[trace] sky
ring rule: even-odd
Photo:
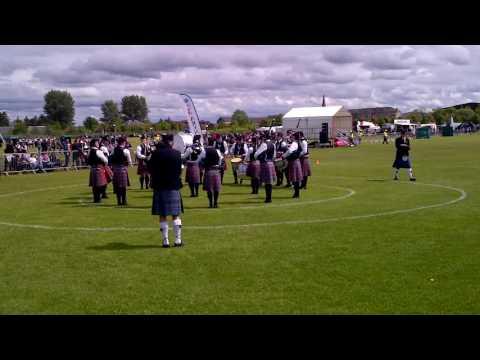
[[[174,120],[186,119],[186,111],[178,92],[190,93],[201,120],[215,121],[221,116],[229,116],[237,109],[245,110],[249,116],[263,116],[287,112],[291,107],[320,106],[324,94],[328,105],[341,105],[351,108],[390,106],[398,108],[403,112],[419,109],[426,110],[480,100],[480,46],[377,46],[332,46],[221,46],[217,45],[201,46],[59,46],[0,46],[0,111],[6,111],[11,119],[42,114],[45,93],[52,89],[69,91],[74,98],[76,107],[75,122],[80,125],[87,116],[101,117],[100,105],[109,98],[119,103],[123,96],[135,94],[145,96],[150,110],[149,117],[153,122],[169,117]]]

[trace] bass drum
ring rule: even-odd
[[[193,135],[181,132],[174,135],[173,148],[177,150],[182,154],[184,153],[187,147],[193,145]]]

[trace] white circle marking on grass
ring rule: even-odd
[[[254,205],[234,207],[222,207],[218,210],[245,210],[263,208],[269,208],[286,207],[304,205],[314,204],[327,202],[345,199],[352,196],[357,193],[353,189],[334,186],[320,185],[323,187],[337,189],[342,190],[346,190],[347,194],[340,196],[330,198],[315,200],[299,201],[291,202],[287,202],[279,204],[272,204],[268,205],[259,203]],[[213,211],[209,208],[190,208],[192,209],[184,208],[190,212],[197,211]],[[125,208],[120,208],[123,211],[140,211],[144,212],[148,209],[129,208],[127,207]],[[96,207],[96,205],[92,203],[87,203],[80,199],[78,203],[84,206],[92,207]],[[109,206],[104,208],[111,209],[118,209],[118,208]]]
[[[411,184],[417,186],[427,186],[441,188],[457,192],[461,195],[453,200],[436,204],[422,206],[406,209],[402,209],[361,215],[321,219],[274,222],[246,224],[227,225],[183,226],[184,229],[204,230],[219,229],[242,228],[277,225],[297,225],[319,223],[335,222],[347,220],[354,220],[385,216],[408,213],[428,209],[448,206],[464,200],[468,197],[465,190],[445,185],[421,183],[418,182]],[[158,227],[119,227],[111,228],[105,227],[101,228],[83,227],[58,227],[45,225],[29,224],[23,224],[4,222],[0,222],[0,225],[22,228],[26,228],[48,230],[84,231],[107,232],[130,231],[158,231]]]

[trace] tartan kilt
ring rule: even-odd
[[[177,216],[184,212],[182,198],[179,190],[154,190],[152,202],[152,215],[165,216]]]
[[[198,184],[201,182],[200,179],[200,169],[198,163],[196,162],[191,161],[187,161],[187,165],[186,172],[185,182],[190,183]]]
[[[260,181],[265,184],[271,184],[275,183],[277,179],[275,167],[273,162],[272,161],[268,161],[260,164]]]
[[[221,160],[221,164],[220,166],[222,171],[226,171],[227,169],[227,163],[225,159],[225,157]]]
[[[288,165],[288,178],[290,182],[301,182],[303,179],[302,167],[299,159],[294,159],[296,160],[289,160]]]
[[[98,165],[100,166],[91,167],[90,171],[89,182],[89,186],[92,187],[100,187],[105,186],[108,184],[105,167],[102,165]]]
[[[143,159],[139,159],[138,161],[137,174],[138,175],[142,176],[149,175],[148,168],[146,163]]]
[[[300,159],[301,163],[303,177],[311,176],[311,168],[309,158],[302,158]]]
[[[123,188],[125,188],[130,185],[128,173],[128,167],[124,166],[114,166],[113,169],[113,188],[115,193],[116,193],[116,189]]]
[[[248,164],[247,171],[246,175],[252,178],[260,178],[260,162],[257,160],[253,160],[255,161],[250,161]]]
[[[211,169],[206,171],[204,180],[204,184],[203,189],[207,191],[216,192],[214,191],[220,192],[221,188],[221,181],[220,170],[218,169]]]
[[[108,183],[112,182],[114,174],[113,173],[112,168],[111,170],[110,166],[105,166],[105,171],[107,182]]]
[[[400,169],[401,168],[408,168],[408,169],[412,167],[411,165],[411,161],[409,156],[406,156],[407,159],[406,160],[402,159],[402,156],[396,156],[396,157],[392,166],[394,168]]]

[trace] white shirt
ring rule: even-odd
[[[147,156],[146,155],[142,155],[142,144],[141,144],[137,146],[136,153],[136,157],[139,159],[146,159]],[[146,145],[146,146],[148,150],[148,145]]]
[[[127,157],[128,163],[131,167],[132,166],[132,162],[131,155],[129,150],[125,148],[124,150],[123,148],[123,152],[126,157]]]
[[[223,158],[223,157],[221,153],[218,149],[216,149],[217,153],[219,156],[219,161],[217,165],[221,166],[221,162]],[[206,151],[203,150],[201,154],[199,155],[198,160],[199,161],[203,160],[206,156]]]
[[[109,154],[108,148],[104,145],[103,144],[100,148],[100,149],[107,157]]]
[[[193,149],[190,147],[188,147],[182,156],[182,160],[188,159],[193,152]],[[197,163],[199,163],[201,157],[205,154],[205,151],[202,145],[201,148],[200,146],[201,151],[199,155],[196,160],[188,160]]]
[[[91,148],[95,150],[96,150],[96,155],[100,160],[106,164],[108,164],[108,159],[105,155],[103,151],[95,148]]]
[[[240,156],[245,156],[248,152],[248,147],[246,143],[243,144],[244,154]],[[236,144],[233,144],[230,149],[231,150],[229,150],[232,155],[236,156],[238,155],[234,155],[234,152]]]
[[[287,157],[294,152],[298,150],[298,143],[295,141],[293,141],[288,148],[287,152],[284,153],[282,157],[285,158]]]
[[[254,158],[257,159],[259,155],[260,155],[268,149],[268,146],[266,142],[262,142],[260,146],[257,150],[254,155]],[[274,150],[273,159],[277,158],[276,157],[276,150],[274,146]]]
[[[301,142],[301,146],[302,152],[301,150],[300,156],[303,156],[308,153],[308,144],[306,140],[302,140]]]

